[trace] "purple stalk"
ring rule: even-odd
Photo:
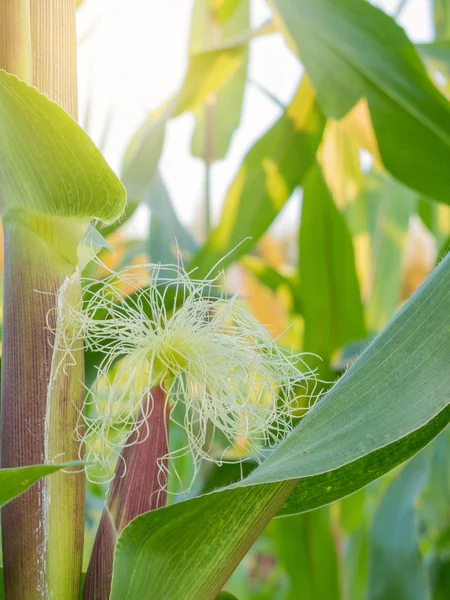
[[[129,522],[137,516],[148,511],[164,506],[166,502],[167,464],[161,469],[161,459],[168,454],[169,422],[168,404],[162,387],[158,386],[153,389],[145,407],[137,419],[141,422],[143,414],[148,414],[146,421],[137,432],[132,433],[127,440],[117,464],[115,476],[110,488],[96,537],[86,577],[82,600],[108,600],[111,588],[114,550],[119,535]]]

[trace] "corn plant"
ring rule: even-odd
[[[272,20],[251,30],[249,0],[195,1],[187,73],[179,91],[148,117],[129,142],[118,178],[77,120],[75,0],[0,0],[0,192],[4,238],[2,386],[0,492],[4,597],[8,599],[161,599],[268,598],[337,599],[444,598],[448,592],[448,440],[450,372],[449,321],[450,125],[446,40],[450,10],[445,0],[434,1],[437,42],[416,47],[392,16],[362,0],[271,0]],[[297,90],[276,121],[249,150],[229,188],[218,224],[211,223],[210,166],[227,155],[231,138],[240,121],[248,72],[248,50],[253,38],[280,32],[305,69]],[[158,166],[168,120],[190,110],[197,120],[191,150],[206,166],[202,245],[179,221]],[[301,327],[276,337],[226,284],[225,270],[233,263],[275,298],[288,298],[287,316]],[[303,192],[298,238],[299,260],[290,270],[269,263],[257,245],[298,186]],[[412,290],[403,291],[405,246],[412,217],[420,218],[437,248],[435,265]],[[149,204],[152,216],[147,247],[150,260],[134,261],[142,246],[120,241],[120,227],[143,201]],[[246,561],[274,557],[275,566],[262,568],[257,585]],[[110,255],[111,242],[129,249],[125,265]],[[361,168],[361,149],[372,156],[371,170]],[[102,498],[94,527],[90,515],[96,496]],[[86,497],[88,545],[83,557]],[[437,66],[446,83],[432,78]]]

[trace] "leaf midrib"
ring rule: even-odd
[[[440,128],[427,118],[423,118],[424,114],[417,110],[406,100],[389,86],[385,89],[379,78],[372,72],[363,69],[359,63],[351,58],[336,45],[331,44],[322,34],[321,28],[316,24],[315,20],[301,12],[301,7],[298,14],[303,16],[303,21],[309,25],[314,35],[330,50],[350,66],[355,71],[372,85],[378,89],[419,122],[428,128],[450,147],[450,135],[443,135]],[[342,18],[333,11],[333,18],[342,23]],[[434,86],[430,79],[429,84]],[[334,8],[330,3],[330,9]],[[449,123],[450,121],[450,110],[449,112]],[[285,25],[288,30],[290,29]],[[388,15],[384,15],[388,18]]]

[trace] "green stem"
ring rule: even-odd
[[[55,377],[55,358],[52,347],[54,340],[56,294],[68,275],[73,275],[74,267],[59,253],[25,220],[5,215],[3,222],[5,250],[2,378],[2,468],[77,460],[79,448],[72,435],[83,401],[82,373],[83,364],[78,355],[76,365],[59,378]],[[2,510],[2,533],[5,589],[8,600],[53,598],[76,599],[79,592],[83,537],[84,474],[60,473],[42,480]],[[50,238],[53,225],[51,219],[43,219]]]

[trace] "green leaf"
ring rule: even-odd
[[[248,55],[248,48],[244,47],[242,51],[242,63],[226,84],[215,94],[208,97],[207,102],[198,110],[196,125],[192,140],[192,155],[201,158],[208,164],[225,156],[228,150],[232,135],[240,122],[245,88],[247,77]],[[217,1],[203,0],[195,0],[192,18],[190,50],[194,53],[202,52],[214,45],[223,43],[237,35],[244,34],[249,28],[249,0],[238,0],[236,5],[225,15],[223,9],[229,8],[231,3],[227,1],[222,3],[223,7],[216,7]]]
[[[381,188],[380,197],[372,200],[376,205],[376,223],[372,239],[372,261],[373,269],[371,294],[366,310],[368,326],[372,332],[379,332],[395,312],[399,302],[402,282],[402,271],[404,259],[404,251],[406,243],[410,218],[415,210],[417,202],[417,194],[397,181],[389,177],[384,179]]]
[[[52,217],[74,217],[87,220],[95,218],[105,223],[110,223],[118,219],[125,207],[126,199],[124,188],[83,129],[60,107],[38,91],[12,75],[0,70],[0,188],[2,196],[3,211],[24,210]]]
[[[264,233],[280,211],[312,163],[323,133],[325,119],[317,104],[314,92],[307,78],[303,78],[294,98],[278,121],[254,145],[244,159],[237,175],[228,190],[220,222],[193,260],[191,265],[199,268],[197,272],[198,276],[204,276],[220,261],[221,269],[247,252]],[[222,261],[226,254],[233,250],[232,254]]]
[[[342,529],[346,534],[350,534],[360,526],[363,520],[365,499],[365,490],[362,489],[357,492],[341,500],[339,504],[340,525]]]
[[[286,515],[312,510],[351,493],[379,477],[414,454],[436,436],[450,420],[448,390],[450,386],[449,302],[450,288],[450,255],[440,263],[425,283],[338,382],[314,407],[294,431],[265,462],[245,479],[232,487],[147,513],[135,519],[121,534],[116,549],[111,599],[143,598],[163,599],[168,597],[201,600],[214,597],[265,526],[289,497],[280,514]]]
[[[426,482],[429,471],[429,453],[422,452],[406,465],[400,474],[389,486],[375,514],[370,535],[368,600],[390,600],[394,598],[413,600],[425,600],[431,597],[425,565],[418,546],[418,531],[415,504],[418,496]]]
[[[439,552],[440,547],[445,554],[445,548],[450,549],[450,520],[449,516],[450,496],[450,429],[446,428],[438,437],[433,444],[429,479],[425,488],[421,495],[421,508],[420,512],[421,518],[428,531],[428,534],[432,541],[433,547]]]
[[[331,117],[340,119],[363,98],[367,99],[371,119],[383,163],[393,176],[409,186],[441,202],[450,203],[450,171],[447,166],[450,159],[450,104],[438,91],[429,78],[416,50],[400,26],[390,17],[370,3],[357,0],[271,0],[271,4],[275,7],[283,29],[296,48],[326,113]]]
[[[309,513],[276,520],[273,524],[277,543],[277,556],[288,575],[290,580],[290,585],[286,600],[340,600],[337,554],[331,527],[330,516],[330,511],[328,507],[323,507]]]
[[[366,332],[359,288],[356,272],[352,239],[343,216],[337,208],[322,175],[320,168],[317,163],[309,172],[305,178],[300,231],[300,274],[302,289],[302,306],[305,325],[303,349],[318,355],[324,362],[319,363],[321,371],[326,371],[333,352],[352,341],[366,337]]]
[[[48,465],[40,465],[15,468],[0,469],[0,507],[6,504],[11,500],[24,492],[43,476],[53,473],[69,466],[73,466],[81,463],[66,463],[68,464]]]
[[[237,597],[230,593],[225,591],[221,592],[220,592],[218,596],[217,595],[216,600],[238,600]]]
[[[368,535],[364,523],[348,537],[343,558],[345,567],[344,590],[344,597],[350,600],[360,600],[365,597],[367,586],[368,541]]]

